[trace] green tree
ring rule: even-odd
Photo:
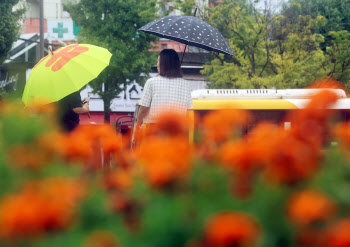
[[[324,16],[327,20],[327,24],[319,29],[320,32],[325,35],[328,35],[330,31],[350,30],[350,0],[343,0],[339,1],[329,0],[289,0],[289,4],[295,3],[300,4],[300,15],[309,15],[315,18],[318,16]],[[286,5],[285,10],[288,9],[288,5]]]
[[[350,84],[349,86],[350,78],[350,34],[347,30],[337,31],[338,32],[333,31],[329,32],[329,36],[332,38],[330,46],[327,46],[326,49],[327,62],[325,66],[328,72],[328,76],[331,76],[341,81],[346,83],[347,88],[350,89]]]
[[[271,11],[266,10],[262,12],[255,10],[253,5],[247,7],[232,0],[224,0],[223,3],[210,10],[209,21],[214,26],[225,36],[236,56],[230,57],[216,54],[210,65],[206,65],[203,73],[207,74],[211,87],[234,88],[267,88],[276,87],[280,88],[303,87],[318,78],[326,76],[333,76],[338,73],[338,78],[343,77],[339,75],[341,64],[337,65],[336,72],[331,72],[333,62],[337,61],[343,65],[347,63],[344,58],[332,60],[330,56],[338,56],[342,53],[338,50],[346,47],[337,45],[337,52],[333,49],[328,49],[328,53],[324,53],[320,48],[320,44],[324,41],[324,36],[312,31],[322,27],[326,24],[326,20],[323,16],[313,17],[300,15],[300,4],[292,4],[284,15],[273,15]]]
[[[19,2],[19,0],[2,0],[0,6],[0,64],[2,64],[6,59],[14,41],[18,38],[21,25],[20,19],[24,13],[25,9],[19,6],[15,10],[14,8]]]
[[[138,33],[137,29],[157,18],[156,0],[139,0],[82,0],[77,4],[70,3],[65,6],[72,18],[81,28],[79,35],[79,42],[86,42],[106,48],[113,54],[109,66],[102,72],[100,76],[88,84],[93,88],[93,92],[98,94],[103,100],[104,104],[104,117],[106,122],[109,122],[111,109],[110,108],[111,102],[122,90],[128,84],[134,81],[143,84],[148,77],[144,74],[150,71],[152,65],[156,64],[156,56],[151,55],[149,51],[152,47],[151,42],[156,40],[155,35],[147,35],[142,32]]]

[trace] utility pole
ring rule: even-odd
[[[40,0],[40,59],[44,57],[44,3],[43,1],[45,0]]]

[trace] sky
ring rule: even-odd
[[[260,0],[259,1],[256,5],[256,7],[260,9],[264,9],[265,7],[265,1],[267,2],[268,7],[272,7],[272,9],[278,9],[276,10],[280,9],[280,5],[281,6],[283,2],[286,2],[286,0]]]

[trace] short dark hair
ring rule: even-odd
[[[181,69],[181,65],[179,59],[179,57],[175,50],[171,49],[164,49],[160,52],[159,59],[159,74],[162,76],[173,78],[179,77],[183,77],[183,75]]]

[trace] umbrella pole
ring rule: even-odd
[[[54,55],[54,54],[50,46],[48,46],[49,49],[52,55]]]
[[[180,65],[181,65],[184,57],[187,46],[187,45],[186,43],[183,54]]]
[[[186,43],[184,50],[180,65],[182,65],[183,60],[187,46],[187,45]],[[196,16],[197,8],[196,6],[193,16]]]

